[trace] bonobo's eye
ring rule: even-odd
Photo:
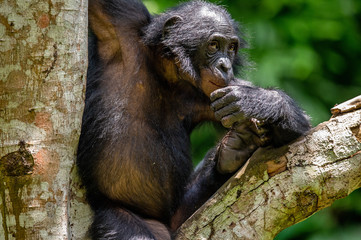
[[[219,50],[219,43],[216,41],[212,41],[208,44],[208,48],[211,52],[215,52]]]
[[[235,43],[233,43],[229,45],[228,50],[228,51],[233,53],[234,52],[236,51],[237,47]]]

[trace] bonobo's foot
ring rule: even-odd
[[[221,173],[225,174],[234,172],[244,165],[245,163],[257,148],[265,146],[270,144],[270,138],[268,135],[269,132],[266,125],[262,121],[252,118],[252,119],[243,121],[242,123],[235,123],[233,127],[229,131],[223,138],[218,147],[217,152],[217,170]]]

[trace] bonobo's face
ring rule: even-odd
[[[232,65],[238,50],[239,45],[239,41],[237,36],[228,36],[224,34],[220,33],[213,33],[210,37],[206,44],[201,49],[203,56],[203,63],[200,69],[201,81],[201,87],[204,93],[209,97],[210,93],[217,89],[227,86],[230,81],[234,78]]]
[[[201,81],[201,90],[208,96],[215,90],[227,86],[232,79],[234,78],[232,66],[238,50],[240,43],[239,39],[235,32],[233,27],[227,18],[218,13],[204,10],[205,11],[201,11],[201,15],[214,25],[214,31],[212,31],[206,42],[199,47],[198,52],[199,62]]]
[[[243,46],[243,40],[238,37],[239,32],[233,21],[225,10],[217,6],[200,1],[196,1],[189,5],[186,5],[159,17],[154,19],[152,24],[145,30],[144,42],[151,47],[157,44],[161,52],[160,66],[161,74],[170,82],[187,81],[204,92],[208,97],[214,91],[218,89],[227,86],[234,78],[232,67],[240,63],[237,53],[240,46]],[[159,32],[159,27],[156,22],[162,23],[162,32]]]

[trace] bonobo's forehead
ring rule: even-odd
[[[229,20],[228,16],[223,13],[224,12],[217,11],[208,7],[209,6],[203,6],[199,11],[199,17],[202,18],[213,21],[214,25],[216,29],[214,30],[224,33],[228,34],[233,35],[235,34],[234,29],[232,24]]]
[[[215,11],[206,6],[204,6],[200,9],[199,13],[201,17],[206,17],[214,20],[219,22],[224,21],[224,17],[222,13],[218,12]]]

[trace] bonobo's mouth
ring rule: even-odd
[[[216,83],[213,81],[209,81],[210,83],[219,88],[227,87],[226,86],[226,85],[223,80],[223,83],[218,82]]]

